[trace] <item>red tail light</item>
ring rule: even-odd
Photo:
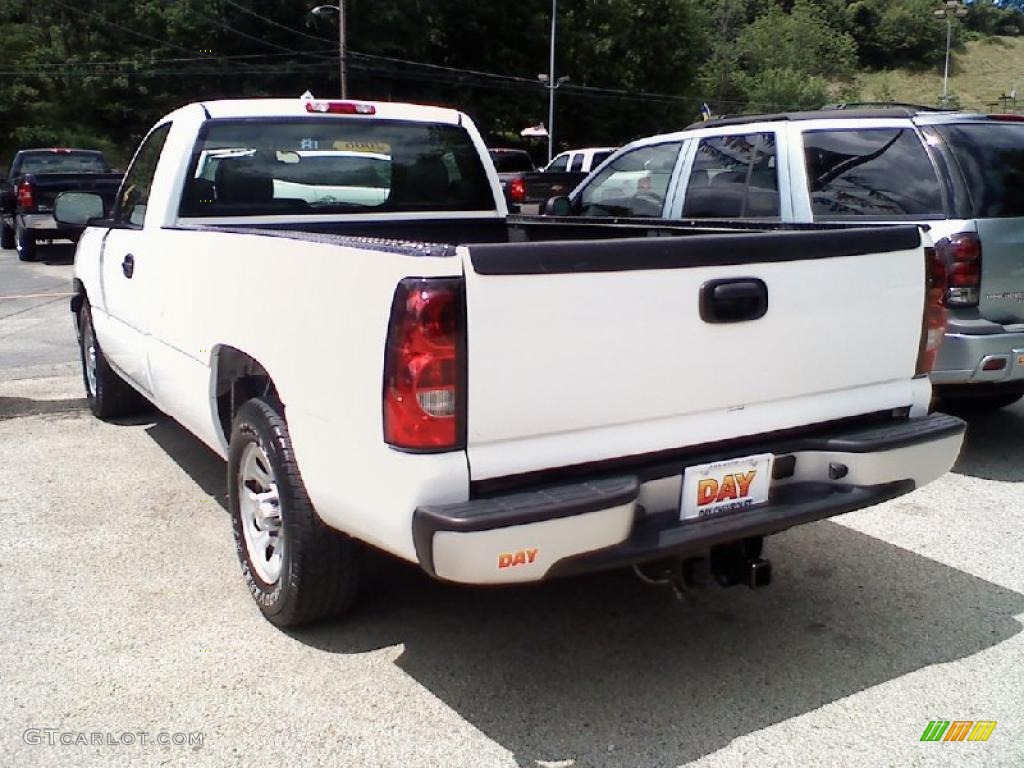
[[[509,182],[508,189],[509,197],[513,202],[520,203],[524,201],[526,196],[526,187],[525,180],[521,177],[516,177]]]
[[[916,370],[917,375],[927,374],[932,371],[938,351],[945,333],[947,320],[947,312],[944,302],[944,297],[946,286],[946,274],[945,263],[938,255],[935,248],[925,248],[926,272],[926,287],[922,326],[922,331]]]
[[[419,452],[437,452],[461,449],[465,444],[465,317],[462,280],[458,278],[407,278],[400,282],[394,295],[385,359],[383,398],[384,440],[395,448]]]
[[[980,236],[973,232],[954,233],[936,243],[936,251],[946,270],[945,304],[949,307],[977,307],[980,294],[982,255]]]
[[[34,198],[34,191],[32,185],[26,181],[22,181],[17,188],[17,206],[20,211],[26,212],[30,212],[34,210],[36,206]]]

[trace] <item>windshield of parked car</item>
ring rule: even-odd
[[[15,173],[23,174],[78,173],[106,173],[111,170],[100,153],[69,150],[47,150],[38,152],[26,153],[19,157],[14,169]]]
[[[498,173],[533,172],[535,168],[532,160],[529,154],[524,151],[491,151],[490,154]]]
[[[935,130],[945,139],[966,182],[973,205],[975,218],[1003,218],[1024,216],[1024,123],[990,121],[983,122],[936,125]]]
[[[461,127],[410,122],[318,117],[314,118],[210,121],[202,130],[194,150],[180,209],[182,217],[202,217],[366,212],[493,211],[497,209],[484,167],[468,133]]]

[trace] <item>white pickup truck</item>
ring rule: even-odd
[[[949,415],[929,414],[929,371],[944,330],[940,265],[916,226],[786,231],[579,223],[570,227],[510,222],[486,145],[465,114],[431,107],[345,101],[243,100],[191,104],[162,118],[139,147],[108,220],[97,197],[69,192],[56,203],[59,220],[87,227],[76,250],[74,296],[88,403],[98,418],[122,416],[148,399],[228,460],[229,504],[243,577],[266,618],[283,627],[342,613],[357,594],[361,548],[369,544],[413,562],[435,578],[473,584],[502,584],[636,564],[692,562],[709,551],[713,575],[723,584],[768,581],[760,546],[764,535],[894,498],[945,474],[959,453],[965,425]]]

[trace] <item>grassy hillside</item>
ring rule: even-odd
[[[963,107],[990,111],[1000,95],[1009,94],[1015,87],[1018,91],[1018,112],[1024,112],[1024,37],[995,37],[968,43],[965,50],[955,55],[951,61],[949,91],[958,96]],[[889,100],[925,104],[936,104],[942,92],[942,66],[925,71],[895,70],[862,74],[858,79],[861,100]]]

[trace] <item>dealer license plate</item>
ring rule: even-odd
[[[774,454],[768,453],[690,467],[685,470],[680,508],[680,520],[698,519],[735,511],[766,502],[769,494]]]

